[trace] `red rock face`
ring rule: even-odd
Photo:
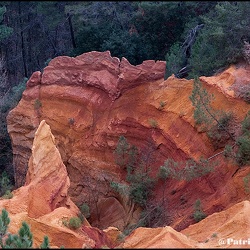
[[[216,153],[206,134],[198,130],[194,124],[192,103],[189,98],[193,87],[193,80],[178,79],[173,76],[164,81],[165,62],[148,60],[137,66],[133,66],[124,58],[120,60],[111,56],[109,52],[89,52],[74,58],[63,56],[53,59],[43,72],[35,72],[27,83],[27,87],[19,104],[8,115],[8,130],[12,140],[14,159],[17,174],[16,178],[18,187],[24,184],[27,164],[30,157],[34,134],[41,120],[45,120],[50,127],[70,180],[69,195],[76,204],[88,203],[91,210],[90,223],[102,229],[111,226],[117,227],[121,230],[138,217],[139,212],[134,207],[127,205],[126,201],[113,191],[110,187],[110,181],[122,182],[126,173],[115,164],[114,155],[114,150],[121,135],[125,136],[130,143],[145,151],[150,153],[151,160],[150,164],[152,177],[156,176],[160,167],[166,159],[172,158],[176,161],[184,161],[191,158],[197,160],[202,156],[206,158]],[[224,209],[246,198],[242,178],[250,172],[244,168],[240,170],[234,175],[237,167],[227,162],[219,155],[216,159],[220,162],[215,168],[214,172],[206,176],[190,182],[171,180],[167,182],[165,197],[167,201],[166,206],[170,219],[166,223],[178,230],[183,229],[194,222],[191,217],[195,200],[201,199],[204,210],[209,214]],[[236,113],[239,123],[243,119],[249,109],[249,105],[241,99],[234,95],[234,84],[239,83],[241,77],[250,77],[249,71],[241,69],[241,74],[236,73],[238,69],[234,67],[218,76],[200,78],[207,90],[215,96],[213,107]],[[156,202],[162,200],[163,184],[158,181],[152,201]],[[110,209],[110,218],[105,210]],[[164,107],[160,107],[161,102],[165,103]]]
[[[7,209],[11,222],[7,231],[16,235],[24,220],[30,227],[33,237],[34,242],[33,247],[37,248],[42,242],[45,235],[49,237],[50,246],[80,248],[83,244],[87,243],[91,246],[95,246],[95,242],[79,229],[77,233],[71,230],[63,224],[63,220],[68,220],[79,215],[79,208],[73,203],[68,195],[68,189],[70,184],[65,165],[63,163],[58,150],[55,145],[55,140],[48,125],[42,120],[36,132],[32,148],[32,154],[28,166],[28,171],[25,185],[13,191],[13,199],[0,199],[0,209]],[[84,219],[82,225],[89,226],[88,220]]]
[[[207,248],[205,249],[214,248],[244,248],[249,249],[249,239],[248,241],[249,233],[249,201],[242,201],[226,210],[218,213],[214,213],[198,223],[192,225],[180,232],[175,231],[172,227],[145,228],[141,227],[137,229],[126,238],[124,242],[119,245],[118,248],[128,248],[132,249],[149,248],[164,248],[162,249],[171,248]]]

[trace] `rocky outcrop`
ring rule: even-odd
[[[32,154],[28,166],[28,171],[25,185],[13,191],[13,198],[10,199],[0,200],[0,209],[7,209],[11,221],[8,232],[17,233],[23,221],[26,221],[29,225],[33,234],[34,240],[34,247],[40,245],[43,239],[44,235],[48,235],[51,246],[77,247],[81,247],[84,242],[88,242],[94,246],[95,242],[87,237],[84,233],[76,233],[63,225],[63,221],[77,216],[80,211],[77,206],[73,203],[68,195],[68,189],[70,185],[69,179],[66,168],[62,161],[61,157],[58,150],[55,145],[55,139],[51,132],[49,127],[43,119],[36,131],[32,148]],[[84,220],[83,225],[89,226],[88,220]]]
[[[219,248],[217,247],[226,248],[249,248],[250,243],[249,238],[250,229],[249,227],[250,223],[249,216],[250,208],[250,204],[249,200],[245,200],[234,205],[224,211],[210,215],[198,223],[191,225],[187,228],[180,232],[199,243],[198,245],[202,248]]]
[[[27,82],[27,86],[19,103],[8,115],[8,129],[12,142],[17,186],[23,185],[26,177],[27,164],[32,152],[32,144],[35,133],[41,121],[45,120],[50,127],[63,162],[66,167],[70,181],[69,194],[72,200],[77,205],[88,203],[91,210],[91,216],[89,220],[92,226],[96,226],[102,229],[113,226],[123,230],[125,226],[135,222],[138,218],[140,211],[117,194],[110,187],[110,181],[121,182],[125,180],[125,172],[115,164],[114,155],[114,150],[121,135],[125,136],[130,143],[135,145],[149,156],[151,173],[154,178],[166,159],[172,158],[176,161],[184,161],[191,158],[198,160],[201,156],[208,158],[218,153],[220,149],[215,150],[207,135],[196,127],[193,118],[193,107],[189,97],[192,92],[193,80],[178,79],[173,76],[164,81],[165,62],[149,60],[140,65],[133,66],[124,58],[120,60],[114,57],[108,52],[88,52],[74,58],[63,56],[53,59],[43,72],[35,72]],[[236,203],[246,199],[247,195],[244,185],[243,178],[249,174],[250,170],[246,167],[240,169],[231,162],[226,162],[224,157],[220,154],[214,158],[218,163],[213,172],[206,176],[193,181],[167,180],[165,192],[165,209],[168,213],[168,220],[163,222],[179,231],[194,223],[192,218],[193,206],[197,199],[201,200],[204,211],[208,214],[221,211]],[[249,69],[232,67],[218,76],[200,78],[206,89],[215,96],[213,107],[228,112],[232,112],[236,115],[238,123],[242,121],[249,109],[249,105],[235,94],[239,88],[241,78],[250,78]],[[162,182],[158,182],[152,199],[154,203],[161,202],[163,190]],[[58,202],[63,204],[65,200],[56,200],[51,206],[56,207]],[[26,182],[33,177],[29,174]]]
[[[170,227],[148,228],[138,228],[125,239],[124,242],[119,245],[118,248],[133,249],[158,248],[204,248],[208,249],[221,248],[223,249],[228,248],[249,248],[250,243],[249,240],[249,216],[250,202],[246,200],[236,204],[228,209],[219,213],[215,213],[211,215],[199,222],[190,226],[181,232],[178,232]]]
[[[80,228],[72,230],[64,225],[64,221],[79,215],[79,209],[72,201],[68,193],[68,189],[70,184],[65,165],[63,163],[59,152],[55,144],[55,138],[51,132],[49,125],[43,119],[35,133],[34,141],[32,147],[32,154],[29,161],[26,181],[25,185],[13,191],[13,199],[0,199],[0,210],[4,208],[8,211],[11,222],[7,231],[13,234],[17,233],[23,221],[27,222],[31,229],[33,236],[33,247],[38,249],[41,244],[45,235],[47,235],[49,239],[50,248],[57,248],[61,247],[70,248],[89,248],[93,249],[108,248],[134,249],[147,248],[236,248],[249,248],[249,222],[250,202],[246,200],[238,203],[223,211],[211,214],[199,222],[194,224],[179,232],[169,226],[153,228],[140,227],[136,229],[128,236],[123,235],[120,230],[114,227],[109,227],[103,230],[91,226],[85,218]],[[107,205],[103,207],[104,212],[113,217],[115,211],[113,210],[112,203],[106,201]]]

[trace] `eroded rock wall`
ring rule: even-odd
[[[178,79],[173,76],[164,81],[165,61],[145,61],[141,65],[133,66],[124,58],[120,61],[108,52],[89,52],[74,58],[63,56],[53,59],[43,72],[34,72],[28,82],[22,98],[18,105],[8,114],[8,130],[12,140],[17,186],[24,183],[35,131],[43,119],[49,125],[55,138],[55,142],[65,165],[70,179],[69,195],[78,206],[85,202],[89,204],[92,212],[92,224],[102,228],[116,226],[122,230],[126,224],[136,220],[139,212],[113,192],[110,187],[110,181],[121,182],[126,174],[114,163],[114,150],[121,135],[125,136],[129,142],[150,153],[152,148],[150,168],[152,176],[156,176],[159,169],[166,159],[171,158],[177,161],[184,161],[191,158],[197,160],[202,156],[206,158],[218,153],[214,149],[206,134],[196,128],[193,117],[193,107],[189,97],[192,92],[193,80]],[[167,223],[180,231],[193,222],[191,216],[195,200],[201,199],[205,211],[209,214],[222,210],[246,197],[242,178],[250,172],[244,168],[233,175],[238,167],[224,161],[222,156],[216,157],[220,163],[216,165],[214,172],[207,176],[191,182],[168,180],[165,194],[167,202],[166,206],[170,219]],[[206,88],[215,95],[214,107],[235,113],[240,123],[249,109],[249,105],[241,99],[234,95],[234,85],[244,73],[245,78],[250,76],[246,69],[239,77],[236,67],[232,67],[225,73],[217,76],[200,78]],[[153,199],[157,201],[162,199],[162,183],[158,183]],[[110,215],[117,215],[115,220],[107,215],[105,209],[110,209]],[[120,216],[115,213],[120,210]],[[231,188],[229,193],[226,188]]]

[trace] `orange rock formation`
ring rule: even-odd
[[[23,186],[26,174],[26,167],[32,153],[32,145],[35,133],[41,121],[45,120],[50,127],[63,162],[66,167],[70,182],[68,193],[74,203],[80,205],[85,202],[89,204],[91,211],[90,224],[104,230],[111,225],[121,230],[127,225],[137,221],[139,211],[129,203],[111,190],[109,183],[113,181],[119,182],[124,181],[125,172],[115,164],[113,153],[119,137],[123,134],[129,142],[144,150],[153,149],[151,156],[154,160],[151,164],[152,176],[156,176],[159,169],[166,159],[172,158],[176,161],[184,161],[191,158],[198,160],[201,156],[208,158],[220,152],[220,148],[215,150],[207,135],[196,127],[193,117],[194,108],[189,98],[192,92],[193,80],[178,79],[173,76],[164,81],[165,61],[146,61],[140,65],[133,66],[124,58],[120,60],[114,57],[108,52],[88,52],[74,58],[63,56],[58,57],[52,60],[43,72],[35,72],[29,80],[20,102],[8,115],[8,130],[12,140],[17,186]],[[214,158],[218,161],[213,172],[208,175],[192,181],[186,181],[168,180],[165,193],[166,205],[165,209],[168,213],[167,225],[180,232],[195,222],[192,218],[194,204],[197,199],[201,200],[204,212],[208,215],[224,210],[239,202],[248,199],[243,180],[250,172],[250,167],[239,168],[231,162],[226,162],[223,156],[220,154]],[[204,86],[215,98],[212,104],[214,108],[234,113],[239,124],[249,110],[249,105],[237,94],[242,84],[246,84],[250,76],[250,70],[249,66],[232,67],[213,77],[199,77]],[[158,181],[152,200],[156,202],[162,199],[162,183]],[[46,213],[56,206],[66,204],[64,199],[59,197],[46,208]],[[35,217],[40,215],[30,208],[30,213]],[[34,200],[34,207],[38,206],[40,200]],[[28,173],[26,183],[33,179]],[[42,187],[38,187],[39,192],[43,195]],[[186,246],[192,243],[185,241]],[[165,107],[160,107],[163,102]]]
[[[250,230],[250,222],[249,217],[250,201],[243,201],[226,210],[218,213],[215,213],[207,217],[198,223],[191,225],[187,228],[179,232],[168,226],[156,228],[138,228],[125,239],[123,243],[118,246],[118,248],[124,248],[128,249],[139,248],[209,248],[249,248],[250,242],[249,236]]]
[[[49,236],[50,246],[59,248],[61,246],[68,248],[80,248],[85,245],[94,249],[99,242],[111,246],[107,237],[104,232],[98,239],[90,238],[86,232],[86,228],[90,226],[86,218],[83,222],[83,227],[75,231],[71,230],[63,225],[63,220],[67,220],[78,215],[80,211],[77,206],[73,203],[68,195],[68,189],[70,184],[65,165],[63,163],[58,150],[55,145],[55,139],[51,132],[49,125],[43,120],[40,124],[35,134],[34,142],[32,148],[32,154],[28,166],[28,171],[25,185],[13,191],[13,198],[10,199],[0,200],[0,209],[7,209],[11,221],[8,231],[16,235],[23,221],[26,221],[30,226],[34,242],[33,247],[39,247],[42,242],[45,235]]]

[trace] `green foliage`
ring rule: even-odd
[[[224,151],[224,155],[226,158],[234,160],[237,165],[241,167],[250,164],[250,110],[246,115],[244,119],[241,124],[241,130],[238,136],[236,137],[234,145],[226,145]]]
[[[215,162],[212,163],[207,160],[203,158],[202,158],[197,162],[192,159],[190,159],[184,162],[177,162],[170,158],[164,162],[164,165],[159,168],[158,177],[159,178],[166,180],[165,179],[169,178],[173,179],[190,181],[206,175],[210,173],[214,168]]]
[[[151,193],[154,183],[153,179],[149,177],[148,173],[139,172],[135,174],[130,176],[130,191],[129,195],[132,200],[136,203],[143,207],[147,206],[146,205],[146,203]]]
[[[110,187],[116,192],[122,195],[129,195],[129,186],[126,184],[119,183],[115,182],[111,181],[113,182],[110,182]]]
[[[138,148],[134,145],[130,145],[129,148],[127,155],[128,153],[128,159],[126,164],[126,168],[127,170],[128,176],[132,173],[133,173],[136,168],[139,164],[140,160],[139,152]]]
[[[238,137],[236,141],[238,148],[238,150],[236,154],[236,160],[239,165],[242,166],[250,164],[250,136],[248,135],[243,135],[239,137]]]
[[[198,222],[202,220],[207,216],[202,209],[201,204],[201,203],[200,199],[197,199],[194,205],[194,208],[193,217],[196,222]]]
[[[233,149],[231,145],[225,145],[224,152],[223,153],[224,157],[229,159],[234,157],[232,156],[233,154]]]
[[[19,249],[26,248],[32,248],[33,242],[33,236],[30,230],[30,228],[28,224],[24,221],[22,224],[21,228],[19,229],[18,234],[11,234],[7,231],[10,221],[10,219],[8,215],[8,211],[6,209],[2,209],[2,212],[0,218],[0,244],[1,248],[15,248]],[[47,236],[44,236],[44,238],[43,242],[40,247],[41,248],[49,248],[49,240]]]
[[[214,100],[214,96],[208,93],[207,91],[202,85],[201,81],[197,78],[195,78],[192,93],[190,97],[189,97],[194,107],[194,115],[195,123],[201,126],[202,131],[207,131],[207,134],[213,144],[214,148],[217,149],[225,146],[226,142],[230,139],[233,141],[236,141],[229,129],[234,117],[232,113],[226,113],[221,110],[214,110],[211,105],[212,100]]]
[[[207,133],[208,136],[213,145],[215,150],[225,147],[227,142],[232,136],[230,136],[230,126],[233,122],[234,120],[234,116],[233,114],[229,112],[230,113],[221,112],[220,114],[218,111],[216,116],[217,118],[217,124],[213,125],[209,130]]]
[[[143,159],[143,155],[139,153],[139,151],[135,145],[129,144],[124,136],[120,136],[118,141],[117,146],[114,152],[116,161],[117,164],[125,169],[126,169],[127,173],[126,180],[130,185],[120,183],[112,182],[110,184],[111,188],[117,192],[122,195],[127,195],[136,203],[143,207],[146,205],[146,202],[152,190],[153,185],[155,181],[150,177],[148,172],[145,166],[147,159]]]
[[[205,25],[197,39],[192,49],[191,58],[190,56],[189,62],[192,67],[192,76],[190,73],[190,77],[197,75],[201,76],[202,75],[209,76],[214,74],[219,69],[227,66],[244,58],[244,41],[250,41],[250,22],[249,18],[250,12],[250,3],[245,1],[241,2],[233,2],[225,1],[217,3],[214,9],[201,17],[202,21]]]
[[[33,243],[33,236],[30,230],[30,229],[29,225],[25,222],[22,222],[22,225],[18,232],[18,236],[17,234],[11,235],[13,234],[8,234],[8,236],[5,242],[4,247],[5,248],[31,248]]]
[[[44,239],[41,245],[40,244],[40,249],[49,249],[50,248],[49,245],[49,240],[48,236],[44,236]]]
[[[82,214],[83,214],[86,219],[88,219],[90,216],[90,209],[88,204],[87,203],[83,203],[80,207],[80,210]]]
[[[217,238],[218,237],[217,233],[214,233],[210,236],[213,238]]]
[[[158,122],[157,121],[153,119],[149,119],[149,123],[152,128],[157,128],[158,126]]]
[[[42,104],[40,100],[39,99],[35,99],[34,104],[34,108],[35,110],[39,110],[42,106]]]
[[[2,197],[5,199],[9,199],[13,198],[13,195],[11,191],[9,190],[8,189]]]
[[[0,184],[0,196],[5,195],[9,197],[10,197],[10,194],[12,187],[13,189],[9,176],[6,171],[3,171],[1,175]]]
[[[195,78],[194,81],[192,93],[190,97],[189,97],[195,109],[194,110],[194,118],[197,125],[203,125],[206,127],[208,127],[214,122],[212,113],[214,113],[214,109],[213,111],[210,104],[213,99],[214,101],[214,96],[208,93],[205,88],[203,88],[201,81],[197,78]]]
[[[2,96],[0,98],[0,150],[1,154],[0,161],[0,169],[4,170],[9,174],[9,179],[13,184],[14,180],[13,176],[12,157],[12,149],[10,137],[7,130],[7,126],[6,119],[8,112],[16,106],[20,100],[23,92],[25,88],[27,79],[25,77],[22,82],[21,82],[16,86],[12,88]],[[1,195],[5,192],[2,188],[0,196]],[[1,87],[1,81],[0,83],[0,89]]]
[[[3,209],[1,214],[0,221],[0,243],[2,248],[3,246],[3,239],[4,235],[6,235],[9,223],[10,223],[10,219],[9,219],[7,210],[5,209]]]
[[[249,180],[250,182],[250,173],[244,177],[243,178],[244,188],[246,193],[249,194],[250,194],[250,187],[249,182],[250,184]]]
[[[76,47],[73,51],[72,55],[78,55],[84,52],[95,51],[104,51],[109,50],[113,56],[120,58],[124,57],[128,59],[131,64],[137,65],[141,63],[145,60],[164,60],[167,52],[173,44],[179,41],[185,28],[187,23],[190,23],[192,19],[198,20],[197,16],[206,12],[216,4],[210,2],[206,3],[192,2],[154,2],[150,1],[148,2],[81,2],[65,6],[65,12],[72,17],[76,40]]]
[[[165,107],[166,104],[167,103],[161,100],[159,103],[159,105],[158,109],[161,110]]]
[[[1,111],[2,113],[6,113],[10,110],[14,108],[18,103],[20,100],[22,96],[22,94],[26,87],[26,83],[28,79],[27,78],[23,78],[23,79],[18,85],[11,88],[10,92],[9,92],[4,96],[2,101],[3,103],[3,105],[1,105]]]
[[[79,228],[81,226],[82,222],[80,218],[78,217],[73,217],[71,218],[70,219],[68,224],[69,228],[70,228],[74,230]]]
[[[181,68],[184,67],[185,58],[183,53],[181,49],[181,44],[178,42],[171,46],[171,47],[169,51],[166,55],[165,60],[166,58],[166,67],[164,79],[166,79],[173,74],[176,75]]]
[[[4,15],[6,11],[7,11],[6,6],[1,6],[0,9],[0,24],[1,22],[0,27],[0,41],[4,40],[6,38],[12,34],[13,30],[13,28],[7,26],[3,24],[2,25],[3,17]]]
[[[158,178],[161,179],[165,180],[169,177],[170,173],[169,172],[169,168],[164,166],[160,166],[158,174]],[[168,166],[168,163],[167,164]]]
[[[242,122],[241,126],[242,134],[249,136],[250,134],[250,112],[249,110],[245,117],[243,121]]]
[[[75,121],[75,119],[74,118],[70,118],[68,119],[68,123],[70,126],[74,125]]]
[[[114,152],[115,156],[115,160],[116,164],[123,168],[125,168],[127,163],[128,153],[129,148],[129,144],[124,136],[120,136],[118,141],[117,146]]]

